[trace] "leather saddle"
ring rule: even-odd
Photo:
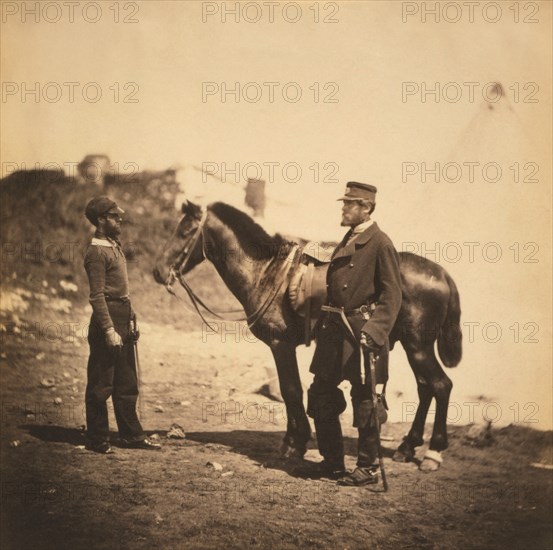
[[[319,316],[321,307],[326,301],[327,296],[326,279],[328,269],[335,246],[320,243],[312,240],[304,246],[301,252],[300,260],[293,273],[288,288],[288,293],[293,310],[301,317],[305,319],[305,346],[310,345],[312,331]]]

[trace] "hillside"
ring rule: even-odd
[[[32,308],[56,297],[82,307],[88,303],[88,285],[82,259],[84,251],[93,233],[93,228],[84,216],[85,204],[94,196],[105,193],[114,198],[125,211],[121,240],[127,257],[133,305],[143,320],[172,323],[183,328],[200,328],[200,322],[162,288],[153,282],[152,272],[157,251],[170,235],[178,218],[175,202],[180,187],[171,172],[143,172],[130,176],[107,176],[104,191],[97,185],[68,177],[61,171],[20,171],[0,180],[0,232],[2,244],[2,260],[0,269],[3,303],[15,291]],[[189,278],[193,287],[199,291],[209,288],[209,296],[214,304],[236,304],[212,267],[206,264],[199,267]],[[3,311],[1,321],[6,321],[7,312]]]

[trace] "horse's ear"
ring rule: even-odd
[[[202,214],[201,206],[195,204],[185,199],[182,204],[182,213],[200,219]]]

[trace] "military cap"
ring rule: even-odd
[[[125,212],[113,200],[106,196],[98,196],[89,201],[86,207],[85,212],[86,217],[93,225],[98,226],[98,218],[112,211],[115,213],[123,214]]]
[[[350,181],[352,182],[347,182],[344,196],[340,197],[337,201],[354,200],[368,200],[375,203],[375,197],[377,190],[375,186],[368,184],[356,182]]]

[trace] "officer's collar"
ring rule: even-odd
[[[375,221],[370,219],[366,221],[359,224],[354,227],[352,227],[352,233],[354,234],[358,234],[363,232],[371,226],[374,222]]]
[[[364,244],[369,240],[378,229],[377,223],[371,220],[371,224],[359,234],[353,242],[357,246]]]
[[[352,229],[347,233],[342,242],[335,250],[332,259],[350,256],[354,254],[357,248],[367,243],[378,230],[377,222],[373,222],[370,226],[361,233],[356,235],[351,241],[349,238],[352,234]]]

